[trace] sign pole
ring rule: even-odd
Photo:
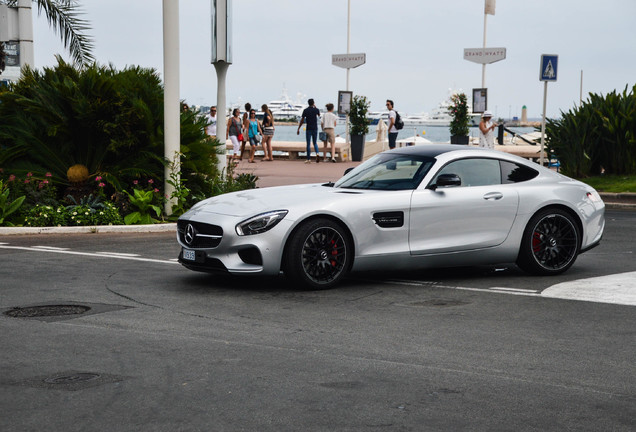
[[[348,0],[347,26],[347,55],[350,54],[350,30],[351,0]],[[346,113],[345,128],[345,133],[346,147],[349,149],[348,152],[350,158],[351,152],[349,148],[350,144],[349,121],[349,112]],[[350,91],[349,90],[350,67],[347,67],[346,72],[346,91]]]
[[[548,81],[544,81],[543,109],[541,129],[541,137],[540,160],[540,165],[543,166],[544,164],[544,159],[545,137],[546,114],[547,98]]]
[[[541,56],[540,67],[540,81],[544,82],[543,112],[542,120],[541,133],[540,165],[543,166],[544,162],[545,135],[546,113],[548,81],[557,81],[558,61],[558,55],[552,55],[544,54]]]
[[[486,49],[487,31],[487,15],[488,15],[485,11],[484,16],[484,26],[483,43],[483,47],[484,51]],[[482,83],[481,87],[486,89],[485,81],[486,63],[482,63]]]

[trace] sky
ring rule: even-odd
[[[486,66],[487,107],[498,117],[521,116],[521,108],[525,105],[531,118],[542,117],[544,84],[539,79],[541,54],[558,54],[558,80],[547,85],[547,117],[558,117],[579,104],[582,83],[584,101],[589,93],[604,94],[636,85],[636,0],[496,0],[496,14],[487,16],[487,47],[506,47],[506,59]],[[350,70],[350,90],[369,99],[373,110],[383,110],[386,99],[392,99],[401,114],[429,112],[448,96],[449,89],[462,90],[470,95],[473,88],[481,87],[482,65],[463,60],[463,48],[482,48],[484,33],[484,0],[351,0],[350,53],[366,53],[366,64]],[[321,108],[328,102],[336,103],[338,91],[346,89],[346,70],[331,65],[331,55],[347,53],[347,0],[233,0],[233,62],[227,73],[227,104],[251,102],[254,107],[279,98],[284,88],[292,99],[305,103],[311,96]],[[120,69],[133,64],[163,72],[162,0],[78,0],[85,17],[90,23],[96,61],[102,64],[111,64]],[[180,96],[190,105],[216,105],[217,82],[215,69],[211,63],[211,0],[181,0],[179,8],[180,34]],[[34,8],[34,44],[36,68],[55,65],[56,53],[69,60],[69,55],[42,15],[38,17]]]

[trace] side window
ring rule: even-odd
[[[437,182],[437,176],[444,174],[457,174],[461,179],[461,187],[480,186],[501,184],[501,171],[499,161],[495,159],[489,159],[471,158],[454,161],[450,163],[440,170],[434,181]]]
[[[534,178],[538,175],[538,171],[526,166],[510,162],[505,161],[501,161],[501,167],[502,183],[506,184],[523,182]]]

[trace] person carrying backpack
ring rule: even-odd
[[[389,111],[389,119],[388,132],[389,148],[393,149],[396,147],[396,143],[399,130],[403,128],[403,123],[399,115],[394,109],[394,104],[392,100],[386,100],[386,106]]]

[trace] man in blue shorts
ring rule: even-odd
[[[320,162],[317,140],[320,111],[315,106],[313,99],[308,99],[308,107],[304,109],[298,128],[297,133],[299,135],[301,126],[306,122],[306,132],[307,154],[305,163],[311,163],[311,147],[310,143],[312,138],[316,155],[316,162]]]

